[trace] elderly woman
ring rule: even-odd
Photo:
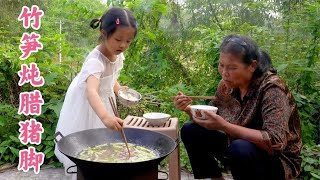
[[[300,123],[297,107],[293,97],[283,81],[276,75],[276,71],[272,67],[271,60],[268,54],[261,50],[250,38],[235,35],[231,35],[226,37],[221,45],[220,50],[219,66],[218,69],[222,79],[218,86],[215,98],[208,104],[219,108],[217,114],[211,112],[205,111],[206,119],[199,119],[191,114],[190,107],[192,100],[181,93],[174,99],[174,103],[175,107],[189,114],[193,121],[185,124],[181,130],[181,137],[188,154],[195,178],[224,179],[219,168],[217,161],[220,157],[227,157],[229,161],[232,175],[235,180],[276,180],[291,179],[298,176],[300,171],[301,158],[299,156],[302,145]]]

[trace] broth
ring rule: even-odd
[[[108,143],[86,149],[80,153],[78,158],[83,160],[99,162],[108,163],[117,163],[136,162],[145,161],[153,159],[159,157],[158,153],[145,147],[130,143],[128,143],[129,148],[130,150],[131,156],[132,157],[128,158],[128,152],[125,143]]]
[[[125,99],[131,101],[138,101],[138,97],[137,99],[133,94],[126,92],[127,93],[120,91],[119,92],[119,96],[120,96]]]

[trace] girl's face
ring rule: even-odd
[[[113,34],[104,41],[105,45],[105,46],[110,53],[114,55],[117,55],[123,52],[128,48],[130,44],[133,40],[135,36],[135,29],[131,27],[120,27],[116,29],[116,30]]]
[[[231,88],[247,88],[252,78],[252,76],[256,68],[257,63],[255,60],[249,65],[243,63],[241,58],[243,57],[236,55],[235,55],[228,53],[221,53],[220,56],[218,69],[221,76],[226,85]]]

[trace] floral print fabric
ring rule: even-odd
[[[300,172],[301,158],[299,157],[302,145],[301,137],[300,120],[295,100],[285,84],[276,74],[267,71],[263,76],[252,81],[247,93],[241,100],[240,95],[240,89],[229,89],[222,80],[217,88],[216,98],[208,104],[218,107],[218,114],[227,120],[228,122],[252,129],[260,130],[262,134],[265,143],[269,147],[267,151],[271,155],[279,157],[283,165],[286,179],[291,179],[299,175]]]

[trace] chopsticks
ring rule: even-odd
[[[211,100],[215,98],[215,96],[182,96],[184,97],[188,97],[192,99],[210,99],[208,100],[212,99]],[[172,96],[169,98],[174,99],[178,96]]]
[[[118,112],[114,101],[112,97],[109,97],[109,101],[113,110],[114,113],[116,117],[120,117]],[[127,148],[129,156],[130,159],[131,155],[128,145],[128,144],[123,128],[121,130],[122,139],[123,138]]]

